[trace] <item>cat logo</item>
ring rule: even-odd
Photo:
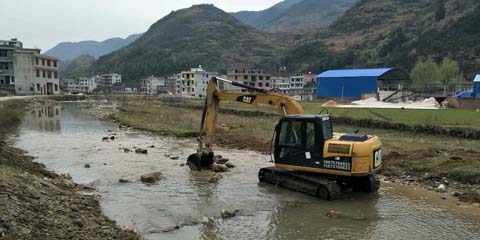
[[[239,102],[243,103],[252,104],[255,102],[256,98],[256,96],[249,95],[245,95],[243,96],[239,96],[236,101]]]

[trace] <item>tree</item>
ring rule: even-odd
[[[431,57],[426,59],[420,58],[417,62],[411,73],[411,77],[413,81],[414,86],[421,89],[426,90],[430,90],[434,87],[437,86],[437,87],[442,85],[442,73],[440,68]]]
[[[452,60],[449,58],[444,58],[440,66],[441,71],[443,79],[442,79],[445,85],[447,85],[451,83],[457,83],[461,82],[460,69],[459,63],[456,61]]]

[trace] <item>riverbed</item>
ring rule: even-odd
[[[117,124],[97,118],[80,110],[77,103],[49,104],[38,106],[26,114],[18,135],[15,139],[16,146],[26,150],[49,169],[61,174],[70,174],[75,182],[96,188],[103,212],[120,225],[131,226],[146,239],[455,239],[480,239],[478,214],[463,214],[453,208],[442,207],[427,200],[430,194],[422,190],[412,195],[410,190],[391,184],[384,184],[378,194],[347,193],[339,200],[333,202],[323,201],[310,196],[258,182],[257,173],[260,168],[270,166],[270,156],[248,151],[217,148],[216,152],[238,166],[230,172],[223,174],[223,179],[216,183],[207,182],[213,174],[207,172],[197,173],[182,165],[190,154],[196,151],[195,139],[180,139],[172,137],[158,136],[128,129],[120,129]],[[162,172],[162,180],[150,186],[140,182],[140,175],[157,171]],[[148,148],[148,154],[125,153],[124,149]],[[330,219],[325,215],[331,209],[342,213],[341,219]],[[230,211],[238,210],[235,217],[225,219],[220,216],[223,209]],[[116,140],[102,141],[106,136],[114,136]],[[126,179],[130,183],[119,183],[119,179]]]

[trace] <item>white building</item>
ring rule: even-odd
[[[121,83],[122,81],[122,75],[115,73],[110,73],[108,74],[104,74],[95,76],[97,84],[103,86],[112,86],[115,84]]]
[[[304,83],[304,79],[303,75],[298,75],[300,76],[291,76],[290,79],[290,87],[289,94],[292,95],[300,95],[303,91]]]
[[[275,92],[278,93],[284,94],[288,94],[290,89],[290,80],[289,78],[281,77],[271,77],[272,83],[272,87]]]
[[[151,95],[155,95],[162,94],[166,93],[166,79],[161,77],[157,77],[151,76],[149,77],[141,80],[141,92],[144,94]]]
[[[65,86],[66,90],[70,93],[92,93],[97,87],[97,85],[95,77],[78,77],[80,78],[72,79],[66,79],[65,82]]]
[[[206,96],[206,93],[208,82],[211,78],[219,74],[216,72],[210,72],[205,70],[200,66],[197,68],[191,68],[190,71],[183,71],[179,74],[180,84],[180,94],[182,95],[195,97],[202,98]]]

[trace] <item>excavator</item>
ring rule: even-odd
[[[254,106],[282,115],[274,130],[271,152],[273,156],[274,166],[260,169],[258,175],[260,182],[265,182],[318,197],[325,200],[334,200],[341,196],[342,190],[351,188],[355,191],[376,192],[381,184],[376,173],[382,168],[382,143],[378,136],[354,133],[356,134],[333,133],[332,118],[329,114],[305,115],[302,106],[291,97],[236,82],[214,77],[208,82],[207,93],[203,110],[197,152],[188,157],[187,164],[193,171],[211,170],[214,163],[215,155],[213,149],[215,134],[220,102],[225,101],[237,102]],[[220,90],[219,85],[220,81],[239,88],[244,89],[249,92],[236,92]]]

